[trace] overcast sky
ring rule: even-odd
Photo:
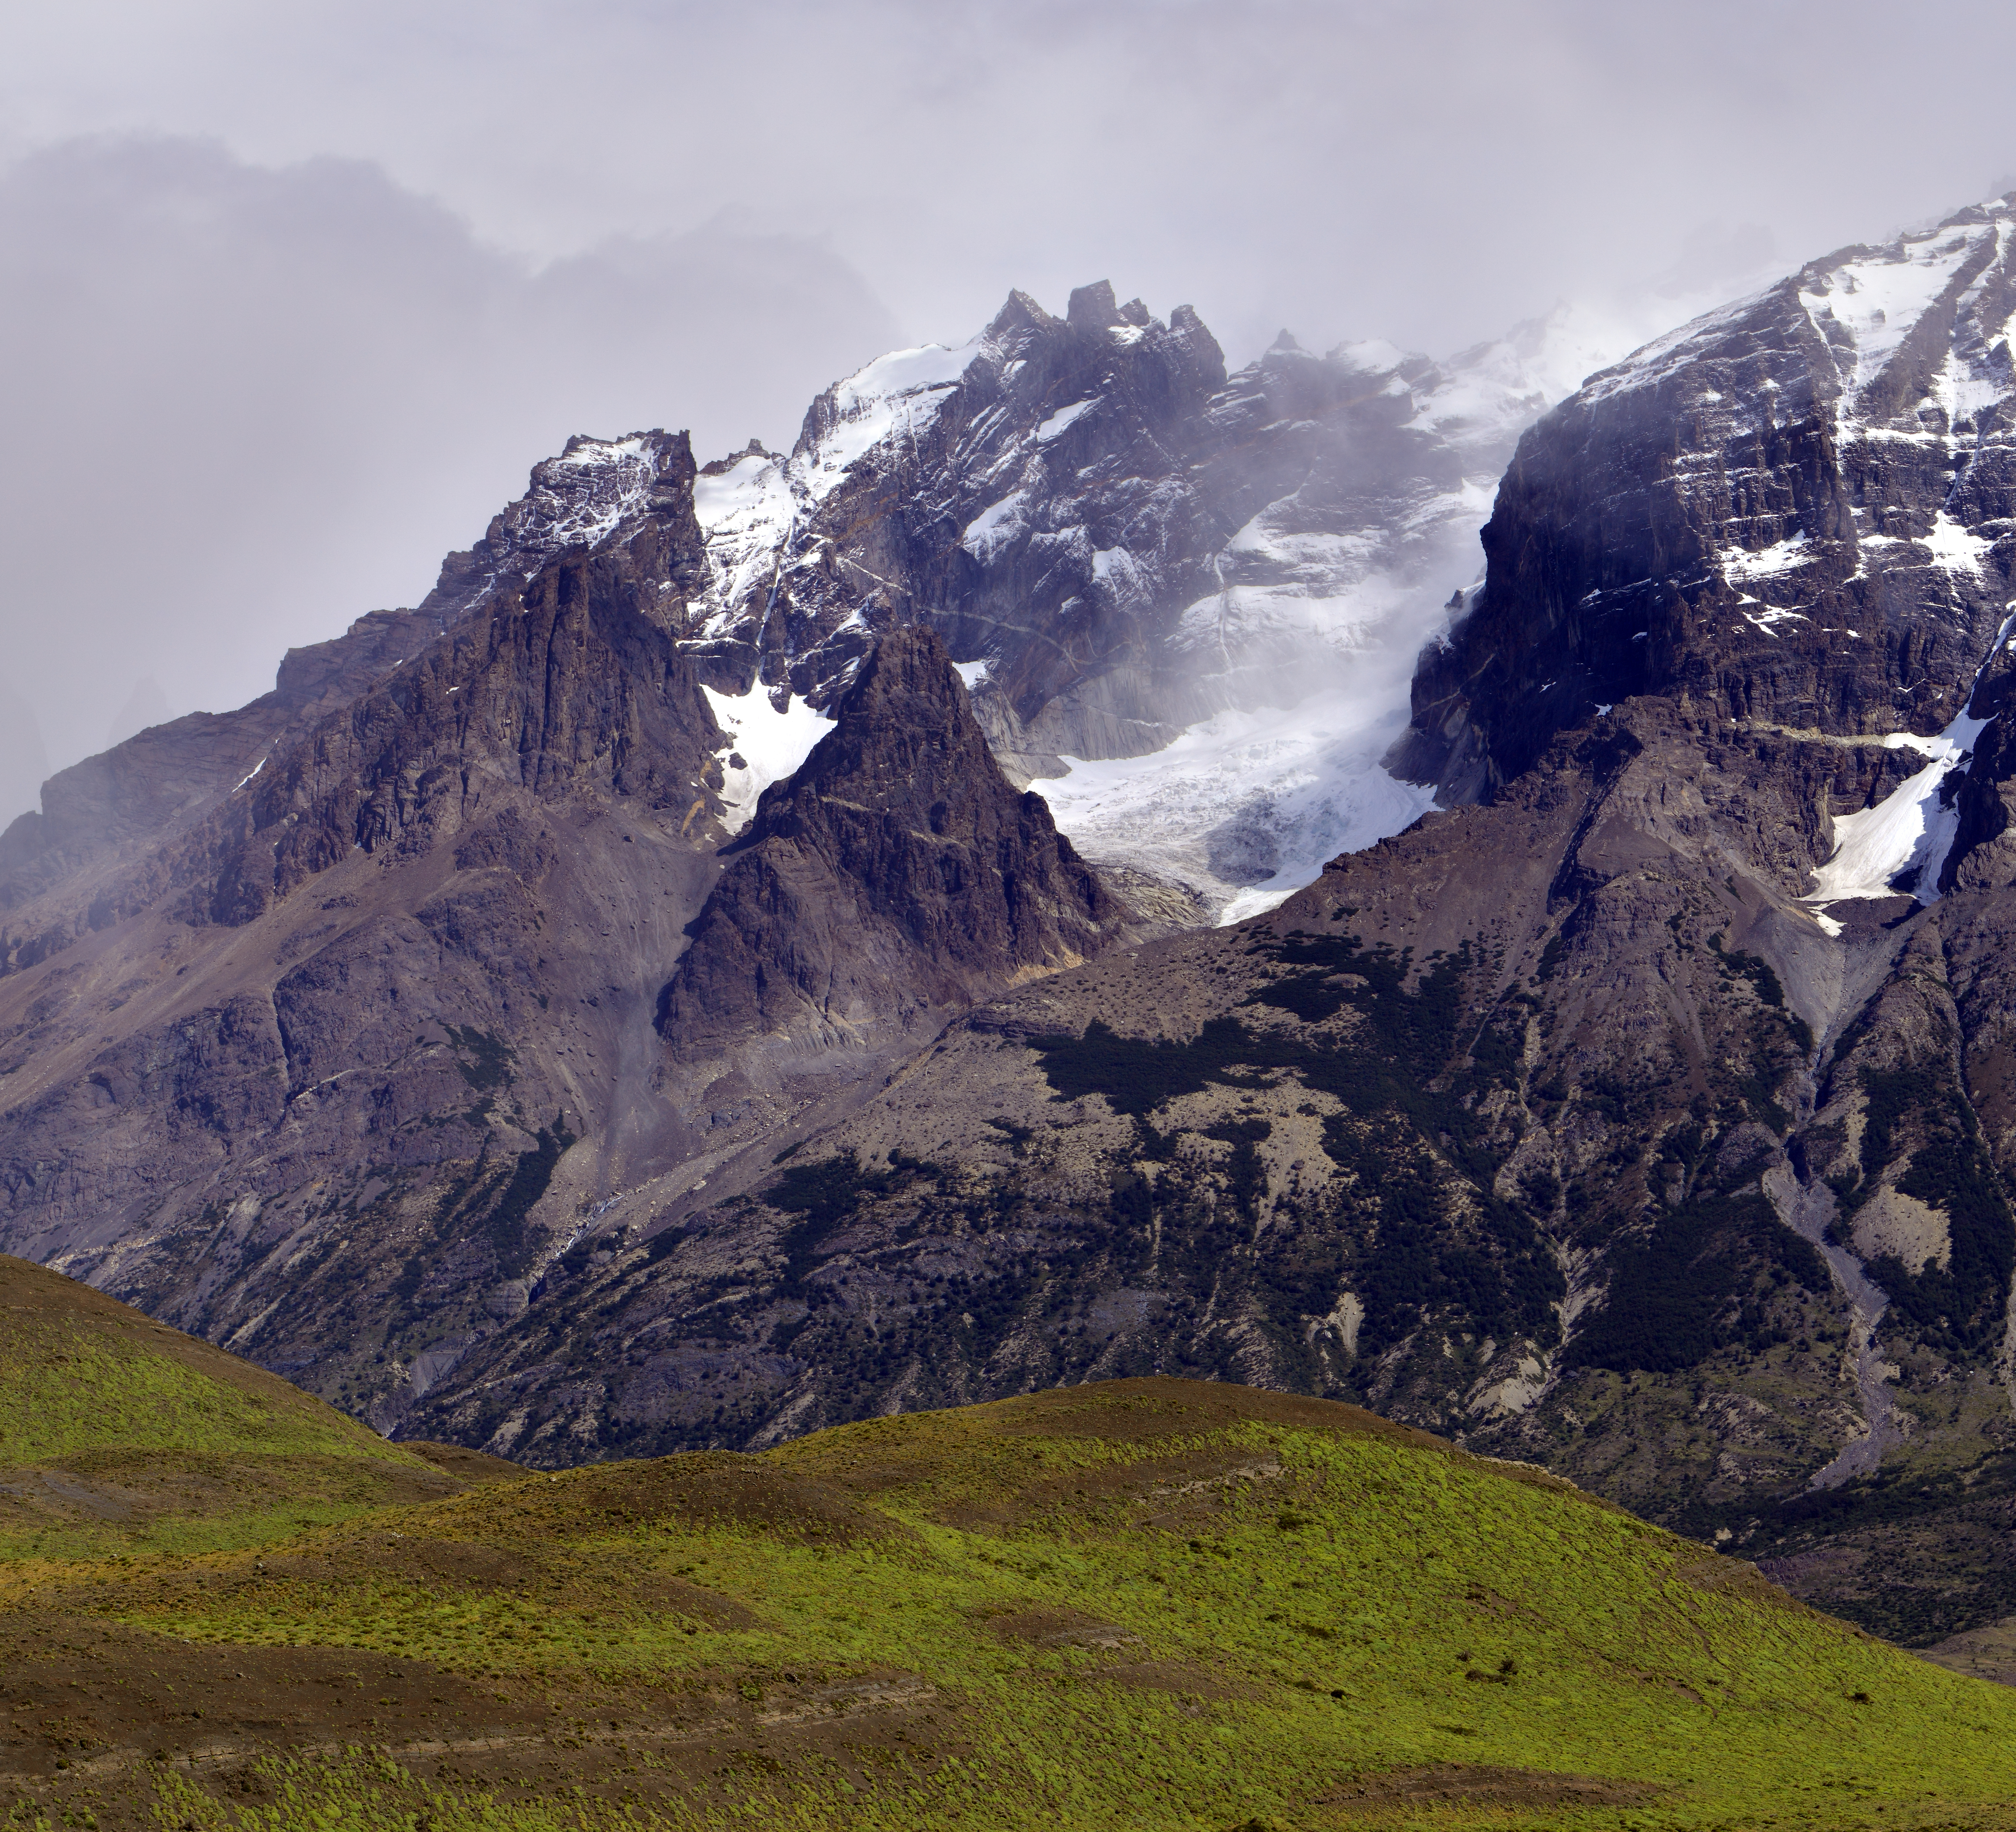
[[[1662,292],[1695,294],[1923,219],[2016,182],[2016,131],[2006,100],[2016,8],[1959,0],[1923,16],[1841,0],[1694,3],[1186,4],[1179,0],[689,5],[624,0],[0,0],[0,822],[33,799],[32,780],[142,718],[236,704],[265,689],[285,647],[333,634],[362,610],[420,597],[445,549],[467,544],[567,433],[690,426],[703,459],[754,435],[787,445],[813,392],[891,344],[967,337],[1017,285],[1060,311],[1071,286],[1104,276],[1157,311],[1194,302],[1237,362],[1288,326],[1311,347],[1367,335],[1443,353],[1570,299],[1651,324]]]

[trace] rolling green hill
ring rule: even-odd
[[[1229,1386],[1155,1379],[1118,1382],[841,1427],[754,1456],[718,1452],[474,1481],[436,1499],[390,1499],[277,1532],[269,1488],[250,1499],[261,1527],[232,1542],[229,1507],[205,1515],[211,1541],[162,1549],[159,1521],[66,1559],[17,1553],[0,1562],[0,1823],[211,1829],[823,1827],[1320,1828],[1363,1826],[2016,1827],[2016,1693],[1939,1669],[1795,1603],[1743,1564],[1663,1532],[1534,1469],[1480,1459],[1352,1407]],[[100,1456],[239,1459],[443,1474],[270,1380],[88,1295],[63,1305],[9,1265],[0,1410],[13,1441],[61,1446],[73,1465]],[[193,1452],[174,1445],[183,1405]]]
[[[0,1254],[0,1557],[63,1557],[247,1543],[388,1503],[440,1498],[466,1485],[411,1448],[394,1445],[284,1380],[229,1353],[161,1324],[81,1283],[13,1257]]]

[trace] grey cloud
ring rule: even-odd
[[[894,320],[844,260],[808,239],[717,222],[685,235],[617,241],[542,270],[481,244],[453,214],[401,190],[372,166],[329,159],[274,172],[250,167],[214,145],[156,138],[71,144],[20,164],[0,180],[0,310],[13,355],[0,371],[0,551],[7,563],[0,627],[0,679],[40,711],[40,737],[59,767],[151,715],[236,704],[265,689],[286,646],[322,639],[374,605],[416,601],[448,547],[466,544],[568,434],[688,426],[703,458],[757,436],[788,443],[816,390],[897,340]],[[41,745],[20,737],[0,747],[0,822],[33,802]]]
[[[308,1],[279,9],[228,0],[82,0],[23,19],[0,74],[0,110],[45,134],[117,124],[217,133],[264,164],[337,150],[377,160],[412,190],[451,200],[496,242],[550,258],[603,240],[688,228],[737,200],[805,231],[830,231],[915,336],[955,336],[981,322],[1010,285],[1053,301],[1098,273],[1161,308],[1192,301],[1237,356],[1254,353],[1285,322],[1312,345],[1373,334],[1449,350],[1551,305],[1661,274],[1701,225],[1761,223],[1791,259],[1873,236],[1981,194],[2012,157],[2004,92],[2016,26],[2007,0],[1954,0],[1918,21],[1877,0],[1697,0],[1686,7],[1587,0],[792,0],[735,7],[614,0]]]

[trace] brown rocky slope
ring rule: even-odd
[[[903,990],[920,1024],[1125,938],[1125,914],[1057,836],[1043,806],[1001,777],[935,637],[899,631],[866,661],[812,772],[773,797],[737,848],[719,794],[729,747],[703,689],[716,664],[691,646],[677,582],[693,564],[693,470],[682,441],[659,442],[650,500],[622,544],[531,553],[524,578],[487,585],[437,630],[416,612],[401,628],[427,640],[388,657],[354,634],[355,668],[324,670],[322,697],[138,742],[93,779],[137,774],[171,741],[192,752],[177,808],[62,848],[46,813],[20,834],[0,988],[0,1240],[254,1359],[389,1428],[481,1339],[524,1308],[543,1267],[581,1233],[589,1211],[667,1179],[679,1190],[761,1144],[779,1121],[833,1118],[864,1098],[916,1041],[916,1025],[851,1021]],[[801,1004],[704,1013],[708,988],[733,982],[727,938],[756,948]],[[778,1057],[756,1085],[740,1045],[799,1017],[807,1000],[835,1021]],[[847,920],[739,930],[788,880],[812,909],[851,912]]]

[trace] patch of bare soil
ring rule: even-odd
[[[1004,1603],[997,1611],[987,1612],[987,1628],[999,1639],[1044,1647],[1082,1649],[1103,1657],[1075,1676],[1082,1683],[1121,1686],[1168,1694],[1189,1701],[1201,1711],[1203,1701],[1262,1697],[1261,1688],[1247,1683],[1228,1683],[1202,1668],[1174,1661],[1139,1657],[1143,1638],[1119,1626],[1071,1610],[1047,1606],[1017,1607]]]
[[[522,1480],[534,1474],[524,1467],[480,1451],[459,1445],[419,1440],[400,1441],[400,1448],[413,1453],[463,1481],[472,1484]]]
[[[513,1531],[534,1534],[546,1529],[573,1540],[593,1531],[598,1521],[614,1526],[676,1521],[705,1528],[730,1524],[802,1540],[841,1544],[905,1535],[906,1528],[861,1506],[837,1485],[767,1465],[754,1456],[729,1452],[703,1452],[571,1472],[551,1486],[552,1506],[541,1507],[538,1485],[510,1496]]]
[[[1442,1763],[1356,1775],[1318,1798],[1317,1805],[1366,1807],[1449,1805],[1486,1807],[1579,1807],[1640,1805],[1654,1798],[1659,1790],[1648,1784],[1503,1767]]]
[[[1787,1591],[1748,1560],[1704,1550],[1683,1558],[1676,1575],[1696,1590],[1730,1595],[1754,1607],[1797,1611],[1803,1607]]]
[[[369,1581],[446,1594],[538,1594],[553,1607],[638,1607],[677,1614],[711,1630],[758,1626],[758,1616],[742,1603],[632,1552],[606,1547],[560,1552],[538,1542],[513,1546],[412,1536],[377,1528],[366,1532],[333,1535],[272,1551],[247,1553],[186,1569],[143,1567],[131,1574],[53,1581],[38,1592],[36,1603],[81,1614],[124,1616],[196,1606],[209,1610],[257,1600],[280,1584],[298,1584],[344,1590]]]
[[[1913,1650],[1921,1657],[1953,1672],[2002,1684],[2016,1686],[2016,1617],[2010,1617],[1979,1628],[1955,1634],[1933,1645]]]
[[[544,1799],[576,1786],[602,1799],[707,1807],[759,1777],[787,1791],[797,1782],[826,1787],[837,1772],[865,1794],[967,1751],[955,1710],[913,1674],[856,1674],[840,1683],[812,1671],[744,1676],[689,1675],[675,1686],[639,1679],[614,1685],[584,1677],[493,1678],[448,1672],[427,1663],[358,1650],[191,1644],[118,1623],[17,1611],[0,1618],[0,1812],[25,1801],[52,1815],[89,1812],[101,1832],[157,1832],[157,1783],[171,1772],[219,1800],[253,1804],[274,1791],[268,1759],[369,1748],[398,1762],[416,1782],[479,1788],[505,1801]]]
[[[1012,1528],[1037,1517],[1061,1513],[1106,1513],[1116,1504],[1140,1511],[1128,1516],[1135,1526],[1164,1531],[1216,1525],[1224,1505],[1258,1485],[1271,1500],[1288,1506],[1296,1491],[1276,1457],[1220,1445],[1077,1469],[1053,1476],[950,1496],[924,1509],[934,1521],[969,1530]]]
[[[1069,1609],[1036,1607],[990,1616],[988,1625],[992,1632],[1000,1639],[1044,1645],[1114,1649],[1139,1644],[1142,1638],[1115,1625],[1102,1622]]]

